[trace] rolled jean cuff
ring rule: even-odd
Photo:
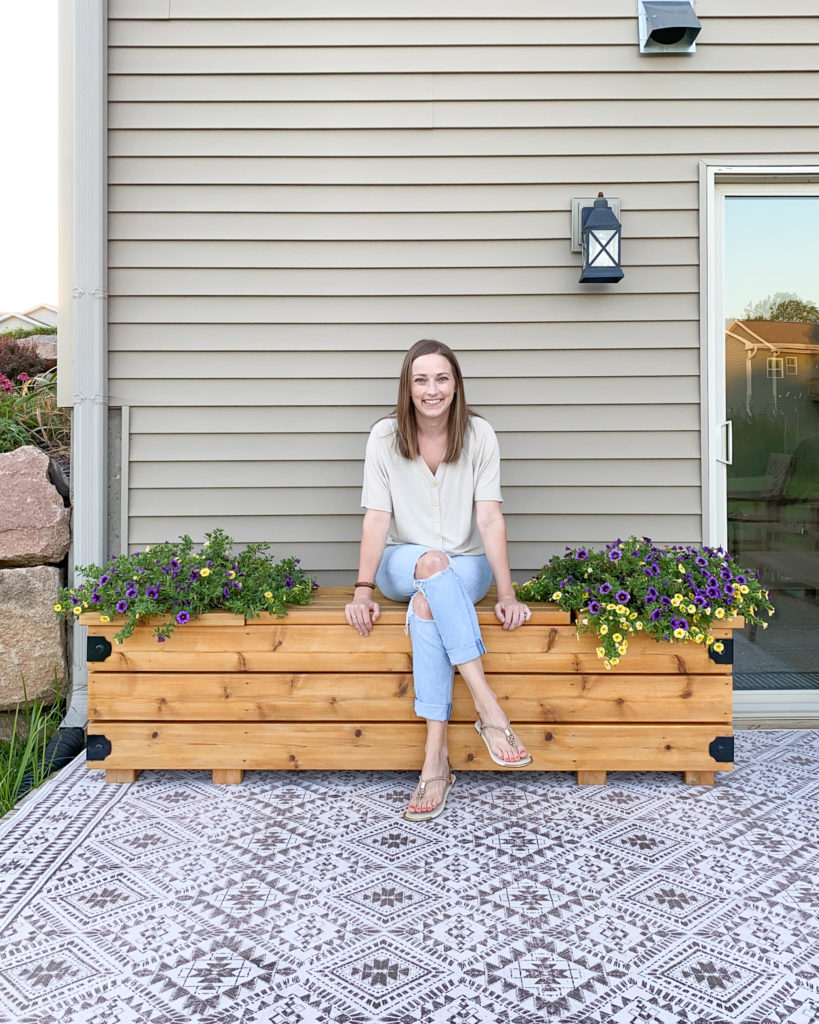
[[[486,653],[484,645],[482,641],[478,640],[454,650],[447,650],[446,653],[452,665],[456,666],[464,664],[477,658]]]
[[[426,703],[417,699],[414,701],[414,709],[417,716],[425,719],[445,722],[449,720],[452,708],[452,704],[438,704]]]

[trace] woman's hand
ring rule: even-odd
[[[500,598],[494,607],[495,614],[505,630],[513,630],[528,621],[531,616],[531,611],[526,605],[518,601],[515,596]]]
[[[355,628],[361,636],[366,636],[371,633],[374,625],[380,616],[380,606],[372,598],[371,593],[356,593],[352,602],[348,603],[345,608],[345,614],[348,624]]]

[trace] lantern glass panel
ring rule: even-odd
[[[588,232],[588,264],[596,266],[615,266],[619,261],[619,239],[617,230],[606,231],[602,230]]]

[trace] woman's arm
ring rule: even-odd
[[[513,589],[509,561],[505,521],[498,501],[476,501],[476,523],[498,588],[498,600],[494,610],[504,629],[513,630],[528,620],[531,613],[526,605],[518,601]]]
[[[367,509],[363,518],[358,577],[358,580],[372,582],[380,564],[390,527],[391,513],[373,509]],[[345,606],[345,615],[348,623],[356,629],[364,637],[371,632],[374,624],[380,616],[380,607],[373,599],[373,593],[370,588],[360,587],[355,589],[353,601]]]

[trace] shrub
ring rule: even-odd
[[[17,380],[20,374],[25,374],[29,377],[35,377],[43,373],[45,369],[45,363],[38,354],[34,343],[18,340],[8,336],[0,338],[0,374],[13,381]]]
[[[56,395],[56,374],[50,370],[44,377],[20,380],[11,379],[0,372],[0,453],[12,451],[22,445],[35,445],[54,458],[67,458],[70,453],[70,410],[58,406]]]
[[[76,567],[85,579],[79,587],[62,589],[54,610],[68,619],[87,610],[97,611],[104,623],[116,617],[124,624],[115,636],[119,642],[131,635],[140,618],[147,617],[163,619],[155,628],[157,641],[167,640],[177,626],[182,626],[204,612],[220,609],[252,618],[264,611],[282,617],[287,614],[287,606],[310,604],[317,585],[300,567],[299,560],[291,557],[277,562],[266,553],[268,544],[251,544],[237,554],[232,553],[233,540],[222,529],[207,533],[202,549],[196,550],[192,540],[187,534],[174,543],[166,542],[129,555],[120,555],[105,566]]]
[[[664,642],[692,641],[721,652],[722,644],[709,634],[713,623],[734,615],[743,615],[747,622],[768,628],[760,613],[774,614],[768,591],[760,584],[758,572],[741,569],[735,558],[720,548],[681,546],[658,548],[647,538],[632,537],[625,541],[617,539],[600,552],[580,547],[554,559],[527,583],[514,585],[520,601],[555,601],[565,610],[575,611],[578,633],[593,632],[600,641],[596,651],[607,669],[617,664],[627,650],[630,635],[642,632]]]

